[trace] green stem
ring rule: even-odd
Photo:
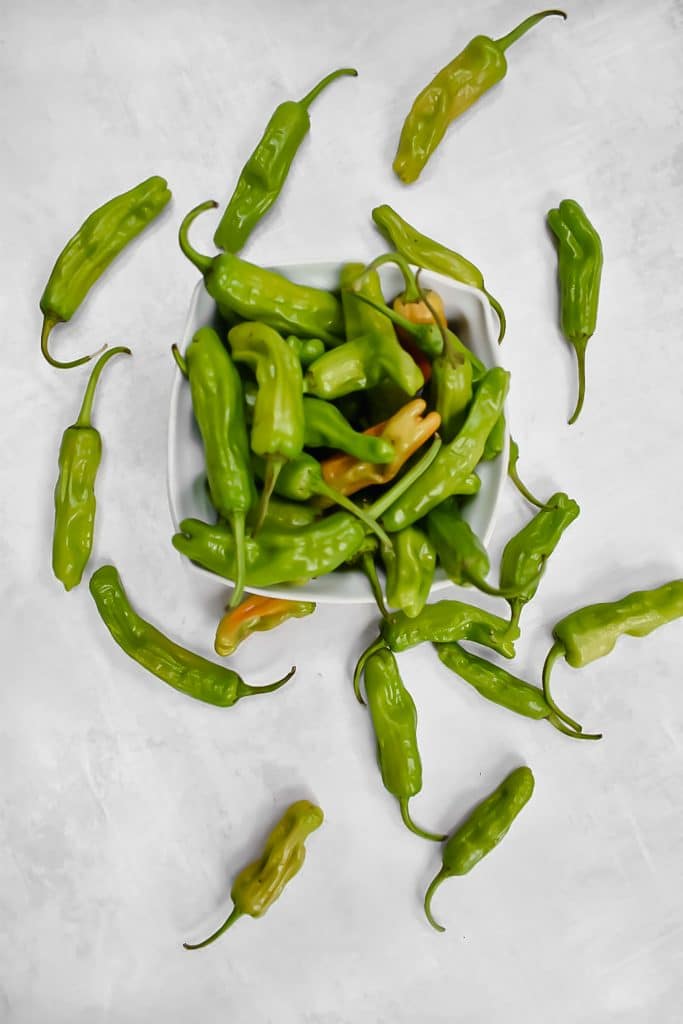
[[[51,331],[57,323],[64,322],[59,318],[45,315],[41,332],[41,353],[48,363],[54,367],[60,369],[67,369],[76,367],[85,363],[97,356],[107,348],[106,344],[96,351],[88,355],[69,361],[61,361],[54,358],[50,353],[48,347],[48,341]]]
[[[394,263],[400,270],[404,278],[405,290],[404,288],[403,298],[405,302],[416,302],[421,300],[422,294],[417,284],[415,276],[407,259],[398,252],[391,252],[382,255],[373,260],[364,270],[360,276],[374,270],[378,267],[387,263]]]
[[[486,580],[481,577],[474,576],[467,574],[467,579],[475,588],[488,595],[495,597],[499,597],[507,599],[511,596],[511,591],[497,588],[489,584]]]
[[[272,683],[260,686],[254,686],[246,683],[241,679],[237,687],[238,695],[238,700],[246,696],[270,693],[274,692],[286,684],[292,678],[296,671],[296,666],[293,666],[286,675]]]
[[[229,604],[229,608],[235,608],[240,602],[244,593],[246,572],[245,527],[245,512],[235,511],[230,516],[234,539],[235,551],[235,576],[233,592]]]
[[[332,72],[326,76],[315,86],[299,101],[299,105],[306,109],[331,82],[342,76],[348,76],[357,77],[358,73],[356,69],[352,68],[342,68]]]
[[[513,597],[507,598],[511,610],[511,614],[508,626],[502,639],[515,639],[519,637],[519,623],[523,607],[523,603]]]
[[[190,245],[188,234],[190,226],[200,214],[210,209],[218,208],[218,203],[213,200],[209,200],[194,208],[186,215],[181,224],[178,237],[180,247],[185,256],[205,275],[211,269],[213,258],[199,253]]]
[[[276,484],[280,471],[287,460],[281,456],[267,455],[265,461],[265,469],[263,486],[258,506],[256,510],[255,521],[252,533],[254,537],[261,528],[266,516],[270,499]]]
[[[431,910],[431,902],[434,893],[439,886],[448,876],[446,871],[442,868],[431,882],[425,894],[424,901],[424,911],[427,919],[434,929],[440,932],[444,932],[445,928],[436,921],[433,916]]]
[[[540,509],[546,509],[550,507],[547,504],[541,503],[528,489],[519,476],[516,468],[519,456],[519,449],[517,444],[511,436],[509,447],[508,476],[521,494],[532,505]]]
[[[437,436],[428,450],[414,466],[407,472],[387,491],[369,507],[368,511],[370,516],[375,519],[380,518],[409,488],[417,480],[423,475],[435,459],[441,447],[442,441]]]
[[[97,384],[102,371],[107,362],[114,356],[118,354],[125,354],[132,355],[131,350],[126,347],[120,346],[109,350],[103,355],[100,358],[92,370],[85,392],[79,414],[74,426],[79,427],[91,427],[91,422],[92,408]]]
[[[419,836],[425,839],[437,842],[443,842],[447,837],[446,835],[429,832],[416,825],[410,816],[408,806],[409,798],[399,798],[399,803],[403,822],[410,831]]]
[[[554,663],[561,657],[565,655],[565,648],[563,644],[556,640],[548,654],[544,663],[542,674],[542,682],[544,695],[546,702],[558,718],[565,722],[568,726],[578,732],[582,732],[582,727],[574,720],[561,710],[555,702],[550,691],[550,677]]]
[[[194,950],[203,948],[214,942],[218,938],[233,925],[235,921],[239,919],[244,913],[234,906],[233,909],[226,921],[210,936],[199,944],[193,944],[183,943],[183,948],[187,950]]]
[[[375,561],[371,553],[367,552],[361,557],[361,567],[368,579],[375,601],[382,616],[386,619],[388,616],[388,611],[385,604],[383,594],[377,573]]]
[[[555,728],[562,733],[575,739],[594,740],[598,740],[602,738],[602,734],[587,734],[580,731],[578,732],[573,729],[568,728],[553,712],[548,717],[548,722]]]
[[[432,348],[430,342],[434,332],[438,332],[441,342],[441,333],[438,324],[416,324],[386,305],[381,305],[362,293],[354,293],[355,298],[369,306],[379,313],[387,317],[395,325],[400,327],[413,338],[415,342],[421,349],[426,346],[431,352]]]
[[[511,45],[532,28],[540,21],[550,16],[560,16],[566,20],[567,15],[564,11],[557,9],[549,9],[530,16],[523,21],[505,36],[495,40],[496,46],[503,52]]]
[[[180,371],[185,378],[188,378],[188,371],[186,359],[181,353],[177,345],[173,344],[171,349],[173,357]]]
[[[332,501],[342,508],[359,518],[379,539],[383,545],[391,545],[391,541],[382,527],[376,522],[375,518],[362,509],[347,497],[323,481],[317,485],[317,490],[320,495]]]
[[[506,317],[503,308],[497,299],[482,286],[482,291],[488,300],[491,306],[495,312],[499,320],[499,329],[498,344],[501,344],[506,332]]]
[[[585,359],[587,338],[583,338],[579,341],[573,343],[576,353],[578,370],[578,395],[576,405],[574,411],[568,421],[569,426],[575,423],[581,412],[584,402],[586,385],[585,368]]]
[[[360,683],[362,674],[366,663],[370,656],[381,649],[387,646],[380,635],[360,656],[355,667],[353,678],[353,684],[354,692],[359,703],[366,704],[361,692]]]

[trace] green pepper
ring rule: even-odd
[[[473,586],[485,593],[495,596],[506,596],[500,590],[487,583],[486,578],[490,570],[490,563],[487,551],[468,523],[462,517],[460,506],[456,498],[451,497],[432,509],[427,516],[427,531],[440,563],[450,580],[458,586]]]
[[[517,470],[517,464],[519,457],[519,447],[512,437],[509,438],[509,445],[508,476],[522,496],[532,505],[540,509],[547,508],[547,503],[540,502],[530,491],[523,482],[520,477]]]
[[[365,689],[377,745],[377,756],[384,786],[398,800],[403,821],[409,830],[425,839],[441,842],[445,836],[426,831],[414,823],[409,812],[409,800],[422,790],[422,766],[417,741],[417,714],[414,702],[402,681],[395,657],[388,648],[381,648],[373,653],[365,665]]]
[[[342,76],[358,76],[354,68],[342,68],[327,75],[301,101],[286,101],[278,106],[270,119],[261,139],[242,170],[233,194],[214,234],[214,244],[220,248],[235,254],[242,249],[254,228],[278,198],[298,149],[310,129],[309,106],[331,82]]]
[[[500,566],[500,589],[511,594],[507,598],[511,611],[510,627],[517,632],[522,609],[534,597],[544,573],[547,561],[557,546],[564,532],[580,513],[578,504],[561,491],[549,498],[548,506],[542,509],[515,535],[508,541],[503,551]]]
[[[392,313],[396,313],[399,317],[405,317],[412,324],[417,323],[400,312],[405,303],[411,304],[423,301],[424,295],[406,258],[400,252],[390,252],[376,258],[365,268],[365,273],[372,273],[379,267],[388,263],[396,264],[404,279],[404,290],[399,297],[398,310],[393,306],[389,307],[382,303],[382,295],[366,294],[376,303],[375,311],[391,319]],[[443,334],[434,318],[433,324],[428,323],[424,325],[430,329],[415,334],[414,339],[418,348],[428,357],[433,358],[441,354],[444,346]],[[362,285],[359,291],[363,294]],[[352,284],[351,291],[355,290]]]
[[[441,417],[440,433],[444,442],[448,444],[454,439],[462,425],[467,408],[472,398],[472,367],[471,362],[458,353],[450,350],[433,360],[430,386],[431,403]],[[446,349],[452,349],[449,343]]]
[[[466,419],[460,431],[450,444],[444,445],[427,472],[390,508],[383,521],[385,528],[390,532],[394,532],[420,519],[448,497],[458,493],[463,483],[474,470],[481,458],[486,440],[502,410],[509,383],[509,373],[497,367],[488,371],[478,385]]]
[[[443,932],[445,928],[436,922],[431,912],[431,901],[435,891],[445,879],[466,874],[497,846],[507,833],[514,820],[529,800],[533,792],[535,779],[530,768],[522,766],[512,771],[494,791],[472,811],[465,821],[450,837],[444,847],[442,867],[427,889],[424,900],[424,910],[430,924],[437,930]]]
[[[501,454],[505,446],[506,422],[504,412],[499,417],[486,440],[482,457],[482,461],[492,461]]]
[[[542,690],[513,675],[502,668],[465,650],[457,643],[434,645],[443,664],[469,684],[484,698],[523,716],[536,720],[546,720],[559,731],[573,738],[595,740],[600,739],[601,735],[584,733],[579,729],[569,729],[564,723],[564,716],[560,717],[553,711],[545,698]]]
[[[543,683],[545,698],[552,709],[570,725],[574,722],[557,708],[550,691],[550,678],[553,665],[562,656],[571,667],[580,668],[611,653],[620,637],[626,635],[640,638],[646,636],[663,625],[683,616],[683,579],[671,581],[657,588],[633,592],[616,601],[590,605],[573,612],[558,622],[553,629],[554,643],[546,658],[543,671]]]
[[[164,178],[153,176],[128,191],[112,199],[90,214],[59,255],[40,299],[40,308],[44,317],[41,338],[41,350],[44,357],[51,365],[60,368],[72,368],[89,361],[96,353],[65,362],[57,360],[48,351],[48,339],[55,324],[69,321],[80,306],[91,288],[115,258],[163,209],[172,197]]]
[[[322,355],[325,351],[325,344],[321,339],[315,338],[307,338],[301,339],[293,335],[288,335],[285,339],[285,341],[295,354],[301,364],[302,368],[305,368]]]
[[[255,501],[255,488],[250,474],[248,441],[245,420],[241,378],[217,333],[209,326],[196,331],[183,359],[174,346],[174,355],[182,372],[188,377],[194,414],[202,438],[210,498],[218,514],[229,522],[234,534],[237,556],[236,572],[231,607],[239,604],[243,593],[245,565],[244,546],[246,516]]]
[[[303,526],[309,525],[321,516],[321,510],[302,503],[283,500],[275,496],[271,496],[263,527],[279,529],[287,529],[296,530]]]
[[[393,445],[386,439],[355,431],[340,411],[333,404],[311,397],[305,397],[303,402],[304,410],[304,446],[309,447],[329,447],[346,453],[364,461],[383,464],[392,462],[395,455]]]
[[[269,835],[260,857],[243,869],[236,877],[230,894],[234,905],[232,912],[220,928],[205,940],[197,944],[183,943],[184,948],[190,950],[203,948],[212,943],[245,914],[255,918],[262,917],[280,896],[288,882],[296,875],[303,865],[306,853],[304,844],[307,837],[323,823],[324,815],[319,807],[306,800],[300,800],[291,805]]]
[[[250,594],[236,607],[228,606],[218,625],[214,641],[214,648],[217,654],[224,656],[232,655],[240,644],[255,632],[270,631],[291,618],[301,618],[312,614],[316,609],[316,603],[297,600],[291,600]]]
[[[583,406],[585,394],[585,354],[587,344],[595,331],[603,260],[602,244],[599,236],[580,205],[572,200],[563,200],[557,209],[550,210],[547,216],[547,223],[558,241],[561,326],[564,335],[576,352],[578,368],[578,395],[575,409],[568,422],[572,424],[577,420]]]
[[[257,532],[263,522],[271,495],[280,472],[286,461],[297,457],[302,452],[304,439],[303,387],[301,366],[297,358],[276,330],[262,323],[243,323],[231,329],[227,336],[234,360],[246,364],[255,374],[258,388],[251,431],[251,449],[266,460],[264,483],[254,528]]]
[[[179,646],[138,615],[130,605],[119,574],[114,566],[106,565],[97,570],[91,577],[89,587],[100,615],[115,641],[129,657],[173,688],[195,699],[220,707],[230,707],[243,697],[275,691],[285,684],[295,672],[294,668],[280,680],[262,687],[255,687],[245,683],[236,672],[214,663]]]
[[[59,452],[59,473],[54,495],[55,513],[52,554],[52,566],[55,577],[62,582],[67,592],[79,584],[92,550],[96,509],[95,482],[101,459],[102,449],[101,435],[91,424],[92,409],[96,387],[103,368],[112,357],[118,354],[132,354],[128,348],[116,347],[102,355],[92,370],[76,422],[64,431]]]
[[[222,253],[214,258],[198,253],[189,243],[188,232],[192,223],[201,213],[218,205],[214,200],[199,205],[186,215],[179,230],[179,244],[184,254],[203,274],[207,293],[214,299],[221,315],[231,322],[236,315],[246,320],[262,322],[283,333],[322,339],[327,344],[338,344],[343,331],[342,309],[338,299],[330,292],[294,283],[278,273],[253,265],[231,253]]]
[[[413,264],[423,268],[446,276],[482,291],[499,318],[500,324],[499,343],[503,340],[506,327],[506,320],[502,306],[486,289],[483,276],[478,268],[463,256],[418,231],[389,206],[385,204],[373,209],[372,216],[375,223],[394,248]]]
[[[495,40],[481,35],[474,37],[461,52],[435,76],[416,98],[404,122],[393,166],[396,175],[406,184],[414,182],[443,138],[449,125],[495,84],[502,80],[507,71],[506,50],[541,20],[552,15],[567,16],[561,10],[547,10],[529,17],[503,37]]]
[[[412,526],[393,534],[390,545],[382,548],[382,557],[386,572],[386,596],[388,605],[392,608],[402,610],[411,618],[417,616],[423,609],[429,597],[434,577],[436,562],[436,552],[428,536],[418,527]]]

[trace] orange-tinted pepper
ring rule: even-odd
[[[216,653],[223,656],[231,655],[243,640],[256,631],[265,631],[275,628],[288,619],[303,617],[313,613],[316,607],[314,602],[294,601],[257,595],[248,594],[236,608],[228,608],[218,624],[214,645]]]
[[[393,310],[415,324],[431,324],[438,322],[444,329],[448,325],[442,299],[438,293],[430,290],[426,294],[426,301],[408,301],[403,293],[396,297],[392,304]],[[426,383],[430,380],[432,373],[432,363],[401,327],[397,326],[396,331],[401,345],[413,358],[421,369]]]

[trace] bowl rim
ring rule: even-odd
[[[179,393],[185,379],[176,365],[170,393],[167,427],[166,489],[172,524],[175,532],[179,531],[180,519],[176,505],[176,497],[178,493],[175,459],[175,446]],[[282,584],[269,587],[248,587],[248,593],[292,600],[310,600],[320,604],[360,605],[376,603],[368,582],[367,593],[351,595],[347,594],[332,595],[308,592],[306,584]],[[435,271],[428,271],[424,276],[440,282],[447,290],[466,293],[472,296],[482,309],[489,347],[492,354],[491,367],[501,366],[493,311],[483,292],[478,288],[458,282]],[[350,261],[318,258],[274,263],[265,268],[287,276],[311,269],[335,269]],[[491,513],[485,529],[480,537],[482,544],[487,547],[495,528],[500,501],[506,478],[505,471],[499,472],[491,485]],[[204,290],[204,281],[200,278],[193,290],[182,333],[182,340],[186,342],[195,319],[197,307]],[[179,559],[185,568],[228,588],[233,587],[230,580],[212,573],[178,554]],[[509,451],[509,433],[506,402],[504,408],[506,419],[503,449],[495,461],[507,466]],[[430,596],[456,586],[445,574],[440,578],[435,578],[430,589]],[[367,581],[361,570],[351,570],[360,577]],[[377,571],[382,579],[383,573],[380,565]]]

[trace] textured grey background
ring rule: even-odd
[[[315,1024],[446,1022],[678,1022],[683,989],[681,624],[620,650],[581,674],[557,668],[557,695],[587,726],[604,728],[604,742],[582,745],[486,704],[447,673],[427,648],[401,660],[418,705],[426,786],[414,803],[415,818],[447,828],[514,764],[524,759],[537,774],[537,794],[502,848],[467,879],[444,885],[434,904],[449,931],[439,937],[424,924],[419,899],[438,862],[437,850],[406,833],[378,778],[367,720],[350,695],[349,669],[374,627],[370,609],[330,609],[246,645],[235,662],[249,679],[271,678],[297,659],[299,675],[287,692],[223,712],[193,703],[142,673],[115,648],[96,617],[86,586],[66,596],[49,572],[52,496],[60,431],[75,417],[86,372],[58,373],[38,356],[39,295],[61,245],[92,208],[152,172],[167,176],[176,198],[160,222],[117,263],[68,328],[54,331],[54,351],[76,354],[105,342],[130,344],[136,355],[107,369],[95,411],[105,441],[94,564],[115,560],[137,605],[184,642],[208,653],[223,591],[189,577],[172,551],[165,491],[165,431],[172,367],[168,348],[180,333],[196,274],[176,249],[175,234],[181,213],[208,196],[224,199],[275,104],[301,94],[330,67],[354,63],[361,76],[335,84],[313,110],[313,126],[280,202],[249,247],[255,261],[369,257],[379,249],[368,211],[384,200],[479,263],[509,314],[504,360],[514,374],[509,409],[526,479],[541,494],[562,486],[580,501],[583,514],[565,538],[524,621],[517,671],[536,679],[553,620],[577,605],[683,574],[681,474],[682,86],[680,0],[568,3],[569,21],[548,20],[509,53],[509,78],[452,131],[418,184],[406,190],[391,176],[390,163],[403,114],[426,78],[477,32],[503,34],[534,7],[526,2],[282,2],[5,2],[0,23],[1,365],[0,564],[2,679],[0,698],[0,1020],[14,1024],[186,1023]],[[543,222],[546,209],[568,194],[582,201],[604,237],[606,260],[598,331],[589,349],[589,393],[583,418],[567,428],[575,368],[556,327],[555,256]],[[310,841],[307,867],[264,921],[245,921],[210,951],[189,955],[179,945],[212,929],[227,909],[231,874],[252,854],[288,799],[308,792],[324,806],[328,822]],[[510,490],[502,503],[493,554],[530,513]],[[209,245],[209,217],[196,241]]]

